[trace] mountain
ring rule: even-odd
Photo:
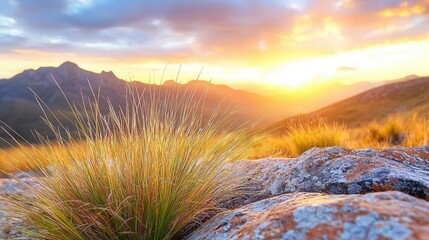
[[[328,121],[342,122],[349,127],[357,127],[362,126],[374,120],[382,120],[393,114],[408,114],[417,113],[423,117],[429,117],[429,77],[423,77],[417,78],[413,75],[367,91],[307,114],[303,114],[287,118],[268,127],[275,132],[280,133],[285,131],[288,124],[301,119],[314,119],[318,118]]]
[[[258,121],[259,125],[270,123],[279,119],[287,113],[278,100],[241,90],[237,90],[224,85],[216,85],[205,81],[195,80],[185,84],[180,84],[173,81],[167,81],[161,85],[148,84],[136,81],[132,82],[127,82],[117,77],[111,72],[94,73],[80,68],[76,63],[66,62],[57,67],[42,67],[35,70],[27,70],[9,79],[0,81],[0,120],[9,126],[26,139],[32,139],[32,134],[30,130],[36,130],[50,137],[50,132],[41,118],[42,113],[35,98],[34,92],[53,112],[61,112],[60,120],[67,122],[65,117],[71,114],[66,100],[63,95],[62,90],[70,102],[82,103],[82,98],[87,99],[93,96],[90,86],[96,93],[100,88],[100,99],[108,99],[115,106],[124,106],[126,98],[126,88],[129,86],[141,93],[155,91],[161,96],[165,96],[174,89],[179,89],[180,94],[193,91],[194,99],[200,99],[204,94],[204,111],[211,112],[221,104],[222,109],[228,108],[238,110],[234,115],[234,120],[239,124],[251,121]],[[7,138],[6,134],[0,131],[0,137]],[[102,106],[107,109],[107,103]],[[61,87],[61,91],[55,82]]]
[[[51,133],[41,118],[42,112],[35,99],[34,92],[54,113],[62,112],[59,116],[61,122],[67,122],[67,116],[71,115],[69,107],[62,93],[54,81],[56,81],[71,102],[82,103],[82,99],[92,98],[91,86],[96,93],[100,88],[100,99],[108,99],[115,106],[125,106],[127,86],[131,86],[139,92],[148,92],[156,90],[161,97],[166,95],[174,89],[180,89],[180,93],[193,91],[196,99],[204,95],[205,102],[204,111],[209,114],[222,103],[223,108],[237,109],[234,118],[238,125],[244,122],[252,122],[257,121],[260,128],[284,118],[305,112],[313,111],[320,107],[369,89],[375,86],[379,87],[338,102],[311,113],[289,118],[272,125],[280,129],[289,121],[303,117],[321,117],[334,121],[343,121],[350,126],[356,126],[376,118],[380,118],[392,113],[400,111],[423,111],[429,108],[424,104],[428,100],[425,94],[428,87],[421,78],[412,80],[418,76],[411,75],[402,79],[388,81],[394,83],[380,86],[386,82],[373,83],[367,82],[362,82],[350,85],[335,82],[315,84],[300,92],[283,91],[282,95],[276,97],[257,94],[248,91],[234,89],[225,85],[217,85],[206,81],[194,80],[182,85],[170,80],[161,85],[148,84],[137,81],[127,82],[117,77],[113,72],[107,71],[97,73],[81,69],[76,63],[66,62],[57,67],[41,67],[35,70],[26,70],[9,79],[0,80],[0,120],[9,126],[26,139],[32,139],[32,130],[36,130],[49,137]],[[8,138],[7,134],[0,129],[0,138]],[[103,104],[102,108],[107,109],[107,105]]]
[[[78,101],[81,97],[81,90],[84,96],[90,96],[89,82],[96,91],[100,87],[105,94],[112,98],[112,102],[116,102],[117,98],[121,98],[122,92],[117,90],[125,89],[125,81],[119,79],[111,72],[103,72],[99,74],[81,69],[76,64],[69,62],[65,62],[57,68],[53,67],[42,67],[36,70],[27,70],[7,80],[4,80],[2,85],[0,85],[0,101],[10,101],[21,100],[36,103],[33,91],[50,107],[64,107],[66,102],[55,81],[61,86],[62,90],[66,93],[67,97],[73,101]]]

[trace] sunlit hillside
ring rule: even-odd
[[[312,120],[317,119],[322,119],[328,122],[338,122],[344,124],[349,127],[359,127],[367,125],[370,121],[383,121],[394,115],[401,115],[405,117],[417,114],[422,117],[428,117],[429,97],[428,93],[429,85],[429,78],[422,77],[389,84],[369,90],[365,92],[330,105],[313,112],[285,119],[270,126],[270,128],[279,133],[286,129],[285,127],[292,122],[302,119]]]
[[[374,119],[354,127],[348,127],[341,121],[326,121],[320,118],[312,119],[297,118],[288,123],[282,122],[282,127],[277,131],[273,128],[261,139],[259,139],[259,143],[254,145],[253,149],[252,158],[255,159],[266,157],[296,157],[308,150],[314,147],[319,147],[340,146],[354,149],[369,148],[410,147],[415,147],[429,145],[429,121],[427,117],[424,117],[416,113],[412,114],[408,112],[404,114],[393,114],[388,117],[379,119]]]
[[[417,78],[406,79],[375,88],[325,107],[310,113],[290,117],[266,127],[263,131],[269,135],[255,149],[254,157],[259,158],[267,155],[286,156],[297,156],[312,147],[335,146],[342,146],[352,148],[387,147],[398,146],[421,146],[429,144],[428,100],[429,81],[427,77]]]

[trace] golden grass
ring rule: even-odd
[[[429,120],[421,117],[415,114],[409,115],[394,115],[387,118],[387,120],[379,122],[374,121],[361,128],[345,129],[343,125],[334,123],[328,124],[322,121],[316,122],[301,122],[295,125],[289,127],[289,133],[281,136],[270,135],[262,136],[255,136],[253,140],[254,144],[251,149],[249,159],[257,159],[267,157],[295,157],[299,155],[304,151],[313,147],[334,146],[340,146],[352,148],[383,148],[395,146],[403,146],[408,147],[421,146],[429,144]],[[48,161],[35,164],[34,162],[25,160],[29,157],[25,153],[32,152],[32,155],[40,155],[45,156],[52,152],[61,153],[65,156],[68,152],[60,146],[56,145],[45,146],[38,145],[23,147],[24,150],[10,148],[8,149],[0,149],[0,169],[4,172],[14,172],[18,170],[28,170],[48,165]],[[56,148],[53,152],[51,148]]]
[[[230,177],[230,163],[247,158],[252,143],[245,128],[232,132],[230,117],[227,113],[215,112],[207,122],[202,121],[201,104],[190,105],[192,94],[178,97],[174,92],[164,99],[158,99],[154,93],[149,100],[143,100],[143,95],[129,94],[127,109],[115,109],[111,106],[108,114],[102,114],[97,100],[93,104],[77,107],[71,103],[79,136],[81,140],[73,138],[66,128],[59,131],[52,120],[46,122],[57,135],[56,144],[45,141],[43,146],[35,147],[18,146],[18,158],[24,159],[19,166],[31,167],[49,164],[50,168],[40,168],[38,173],[50,177],[41,178],[41,187],[15,195],[11,195],[8,199],[12,204],[12,212],[14,217],[22,219],[36,228],[22,230],[31,236],[46,239],[170,239],[179,234],[184,228],[197,221],[207,212],[215,210],[218,203],[241,193],[237,179]]]
[[[329,124],[322,121],[318,121],[317,123],[308,123],[310,124],[300,123],[291,127],[287,136],[286,139],[290,147],[290,151],[296,156],[301,154],[306,151],[314,147],[342,146],[346,146],[346,141],[348,137],[348,134],[344,125],[336,124],[337,123]]]
[[[67,150],[62,146],[58,144],[54,144],[44,145],[43,144],[33,145],[26,144],[18,147],[11,147],[4,149],[0,149],[0,171],[4,174],[8,174],[16,172],[26,171],[33,170],[48,166],[50,163],[50,159],[54,156],[54,152],[56,156],[64,156],[61,158],[67,158],[68,154]],[[78,147],[77,144],[71,143],[71,145],[76,145],[76,146],[69,146],[72,148]],[[39,160],[36,161],[31,161],[32,158]]]
[[[356,148],[369,147],[380,147],[403,146],[408,147],[423,146],[428,144],[429,136],[429,120],[418,116],[416,113],[411,115],[394,115],[387,118],[387,120],[379,122],[372,122],[367,127],[351,130],[354,134],[353,141],[349,142],[350,147]]]
[[[267,136],[259,140],[258,144],[253,145],[252,159],[256,159],[266,157],[294,157],[298,156],[307,150],[313,147],[339,146],[351,148],[383,148],[395,146],[403,146],[408,147],[423,146],[429,144],[429,120],[419,117],[415,114],[409,115],[394,115],[381,122],[372,122],[365,127],[350,129],[346,129],[343,124],[331,123],[326,123],[322,121],[312,122],[301,122],[288,127],[288,132],[282,136],[274,135]]]
[[[290,148],[288,144],[287,140],[285,136],[272,136],[269,135],[255,139],[255,143],[253,147],[251,152],[250,159],[258,159],[266,157],[291,157],[292,153],[290,152]]]
[[[348,133],[343,125],[337,124],[336,123],[330,124],[320,121],[312,122],[306,121],[308,122],[300,122],[294,125],[288,126],[288,133],[281,136],[268,136],[262,139],[254,146],[252,154],[253,159],[270,156],[273,157],[294,157],[298,156],[309,149],[316,147],[341,146],[346,146],[346,141],[348,138]]]
[[[396,116],[394,117],[389,117],[385,122],[381,123],[376,123],[374,122],[368,125],[369,134],[370,133],[368,137],[375,141],[380,142],[385,142],[393,145],[397,145],[403,142],[405,138],[404,119]]]

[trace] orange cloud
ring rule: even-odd
[[[285,33],[283,37],[283,43],[285,46],[289,46],[293,47],[298,46],[305,44],[314,47],[322,45],[328,45],[340,42],[346,38],[343,35],[341,27],[339,23],[333,19],[329,17],[325,17],[321,19],[308,15],[304,15],[296,20],[296,21],[291,32]]]
[[[421,15],[425,13],[427,8],[423,5],[417,4],[412,5],[407,1],[401,3],[396,7],[384,10],[380,12],[380,15],[384,17],[408,17],[417,15]]]

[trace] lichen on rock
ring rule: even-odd
[[[353,150],[339,147],[319,148],[313,148],[295,159],[273,159],[269,158],[252,161],[243,161],[236,164],[236,177],[244,178],[246,183],[259,193],[248,197],[240,204],[246,204],[261,199],[261,196],[274,196],[286,193],[297,192],[321,192],[335,194],[360,194],[385,191],[400,191],[419,198],[429,200],[429,146],[410,148],[370,149]]]
[[[373,193],[362,195],[330,195],[322,193],[289,193],[263,200],[232,210],[221,213],[216,216],[203,225],[187,238],[192,240],[203,239],[345,239],[427,239],[429,232],[429,202],[398,192],[391,192]],[[265,206],[262,212],[260,206]]]

